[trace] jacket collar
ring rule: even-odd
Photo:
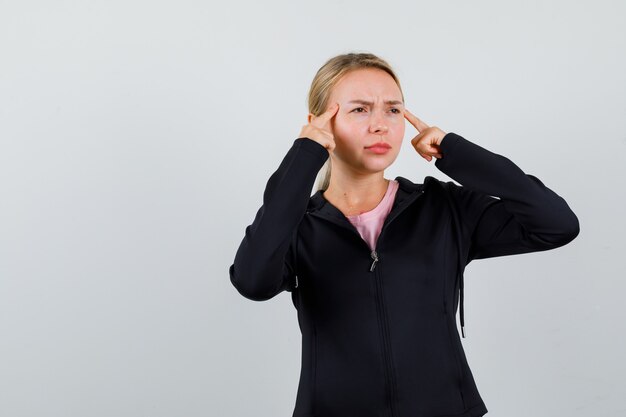
[[[416,199],[427,189],[427,185],[432,181],[433,177],[427,176],[424,184],[414,183],[410,180],[398,175],[395,179],[399,184],[391,211],[385,220],[385,224],[390,222]],[[326,219],[351,230],[356,230],[353,226],[341,211],[324,198],[322,194],[324,190],[317,190],[310,198],[307,209],[307,214],[312,214]]]

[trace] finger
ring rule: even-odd
[[[440,148],[438,145],[430,144],[432,145],[428,145],[429,149],[427,152],[428,152],[428,154],[437,158],[441,158],[442,156]]]
[[[416,116],[412,114],[409,110],[405,108],[405,110],[404,114],[406,119],[420,132],[421,132],[428,128],[429,126],[424,122]]]
[[[420,132],[421,132],[429,127],[428,125],[421,120],[416,116],[412,114],[409,110],[405,108],[404,117]]]
[[[419,141],[423,138],[426,133],[427,132],[421,132],[412,139],[411,142],[413,146],[416,146]]]
[[[418,145],[419,141],[419,137],[423,135],[421,134],[414,138],[411,142],[417,152],[421,156],[425,159],[429,161],[434,157],[438,158],[442,158],[442,154],[440,148],[436,145],[431,145],[423,143],[420,145]]]
[[[441,158],[442,156],[442,155],[439,149],[434,147],[430,146],[429,149],[424,151],[425,154],[431,156],[438,158]]]
[[[428,152],[430,153],[422,152],[418,152],[423,158],[429,161],[433,159],[431,158],[434,157],[440,159],[442,158],[442,155],[439,153],[434,153]]]
[[[315,125],[319,127],[321,127],[325,125],[336,113],[338,111],[339,107],[338,103],[334,103],[334,104],[330,106],[328,110],[323,113],[318,117],[315,118]]]
[[[437,144],[435,143],[431,143],[427,145],[431,149],[435,152],[439,152],[440,150],[440,146]]]

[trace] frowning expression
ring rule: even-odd
[[[368,68],[350,71],[341,78],[333,88],[328,103],[329,107],[332,103],[338,102],[340,107],[331,124],[336,145],[332,157],[363,173],[377,172],[385,169],[395,160],[399,152],[405,131],[404,105],[401,90],[391,76],[383,70],[375,68]],[[373,145],[382,142],[389,149],[370,147]]]

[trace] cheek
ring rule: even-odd
[[[359,122],[350,117],[351,116],[343,115],[335,118],[335,122],[333,128],[336,133],[341,134],[348,134],[357,131],[359,128]]]
[[[404,131],[405,129],[406,124],[404,118],[400,119],[396,119],[393,123],[393,124],[396,129],[396,130],[400,130]]]
[[[390,126],[392,126],[394,130],[399,131],[404,131],[405,129],[406,123],[404,118],[402,117],[403,118],[397,117],[399,118],[395,118],[391,121],[390,122]]]
[[[401,124],[394,125],[393,130],[393,140],[395,140],[397,144],[398,143],[402,142],[404,138],[405,132],[405,127],[406,127],[404,122],[399,123]]]

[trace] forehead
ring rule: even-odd
[[[342,99],[346,100],[357,99],[362,99],[381,98],[385,100],[402,100],[401,92],[394,79],[384,70],[373,68],[368,68],[350,71],[341,78],[333,88],[331,95],[335,99]]]

